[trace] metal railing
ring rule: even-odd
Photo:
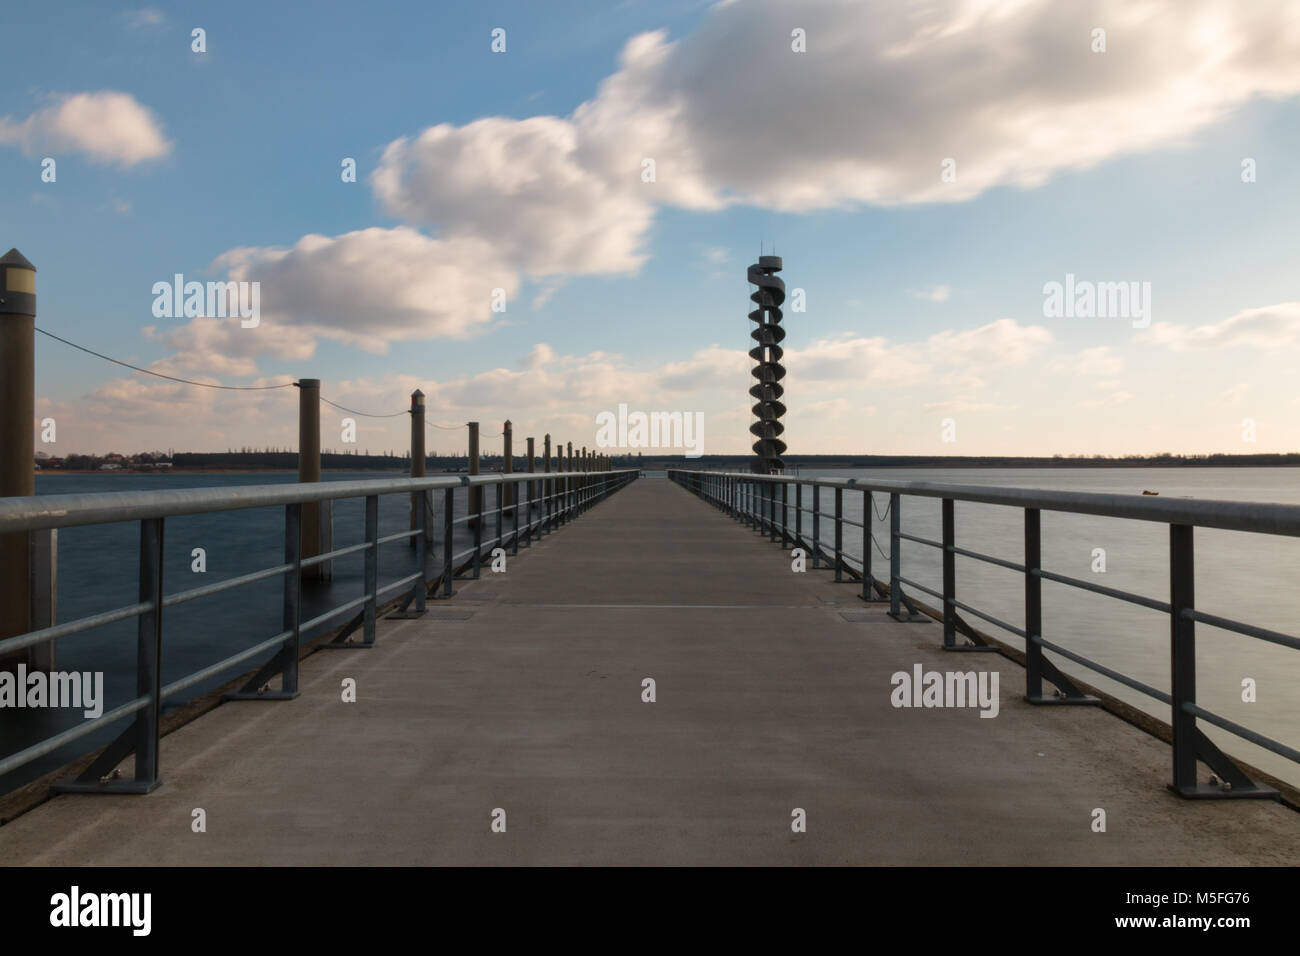
[[[453,579],[464,573],[478,579],[483,559],[496,547],[518,549],[575,518],[638,477],[635,469],[599,472],[566,472],[392,479],[0,498],[0,534],[139,520],[140,524],[138,602],[1,640],[0,656],[131,618],[137,618],[136,697],[109,711],[0,760],[0,777],[113,722],[134,716],[132,723],[75,779],[54,784],[57,792],[146,793],[159,785],[159,748],[162,701],[275,649],[276,653],[238,691],[224,696],[234,700],[280,700],[296,698],[301,634],[354,611],[355,617],[321,648],[373,647],[377,614],[383,598],[410,589],[397,610],[414,616],[425,612],[426,597],[451,596]],[[165,518],[258,508],[284,506],[284,562],[213,584],[167,594],[162,581]],[[274,577],[283,578],[282,630],[253,646],[164,685],[162,679],[163,609]],[[365,498],[363,542],[305,558],[301,550],[302,505],[350,498]],[[307,621],[301,621],[301,570],[354,553],[364,553],[363,593]],[[397,494],[424,498],[425,506],[414,508],[416,528],[379,537],[378,497]],[[382,586],[378,582],[378,550],[381,545],[414,538],[418,571]],[[482,536],[490,518],[480,493],[476,512],[455,517],[455,494],[459,488],[495,487],[495,534],[486,542]],[[443,491],[443,560],[438,575],[428,578],[430,494]],[[469,523],[474,546],[454,553],[454,528]],[[134,752],[134,776],[130,779],[107,779],[117,765]],[[515,500],[507,506],[502,488],[516,485]],[[269,691],[269,682],[279,674],[281,690]],[[505,512],[511,512],[511,527],[505,527]],[[359,627],[362,640],[349,639]]]
[[[1198,527],[1300,538],[1300,505],[1184,499],[878,480],[819,478],[670,470],[669,478],[727,513],[784,546],[806,548],[815,569],[823,560],[839,582],[846,573],[861,581],[861,597],[868,602],[889,601],[889,614],[897,620],[912,620],[920,613],[903,588],[926,593],[939,601],[945,651],[998,651],[962,618],[960,611],[978,617],[1025,640],[1026,700],[1036,704],[1097,704],[1098,698],[1085,694],[1043,654],[1047,650],[1170,707],[1173,757],[1172,790],[1187,798],[1274,797],[1276,792],[1253,781],[1197,727],[1198,719],[1298,764],[1300,751],[1197,705],[1195,630],[1197,622],[1291,649],[1300,649],[1300,638],[1200,611],[1195,607],[1193,531]],[[1164,601],[1059,574],[1041,567],[1041,514],[1044,510],[1161,523],[1169,527],[1170,598]],[[1050,581],[1164,613],[1170,621],[1171,682],[1168,693],[1090,659],[1042,635],[1042,581]],[[1002,505],[1024,511],[1024,561],[1010,561],[955,545],[955,502]],[[1024,628],[1003,620],[956,599],[956,556],[960,555],[1023,575]],[[901,543],[905,540],[938,550],[942,557],[942,590],[933,589],[901,575]],[[941,499],[941,541],[903,532],[900,522],[903,496]],[[877,493],[889,496],[890,547],[888,583],[873,577],[871,519]],[[843,552],[844,525],[861,529],[863,558],[855,566]],[[844,492],[862,494],[862,523],[843,515]],[[1197,783],[1197,760],[1203,761],[1222,782],[1217,785]],[[822,517],[834,522],[834,543],[828,554],[821,545]],[[821,507],[821,488],[834,491],[834,511],[825,515]],[[789,527],[790,487],[794,487],[794,528]],[[1059,689],[1053,696],[1043,695],[1044,678]],[[811,488],[812,508],[804,507],[803,489]],[[804,536],[804,515],[811,516],[811,536]],[[970,643],[957,644],[958,632]]]

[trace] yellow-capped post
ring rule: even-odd
[[[35,268],[17,249],[12,249],[0,259],[0,497],[32,496],[35,492],[34,477],[35,414],[34,407],[34,324],[36,311]],[[28,532],[0,535],[0,639],[23,634],[30,630],[31,582]],[[0,667],[11,666],[29,656],[22,650],[10,660],[0,660]]]

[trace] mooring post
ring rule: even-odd
[[[425,429],[425,416],[424,393],[417,388],[411,395],[410,417],[411,421],[411,456],[410,477],[415,478],[425,477],[426,472]],[[429,508],[428,492],[412,492],[410,499],[410,530],[424,529],[426,543],[429,539],[429,526],[427,521],[420,522],[421,509]],[[410,547],[416,547],[416,535],[410,539]]]
[[[298,482],[303,483],[321,482],[320,413],[320,379],[304,378],[295,383],[299,389],[299,431]],[[332,510],[327,502],[304,502],[302,507],[300,532],[302,541],[301,558],[307,560],[331,550]],[[302,577],[309,580],[330,580],[332,576],[332,561],[324,561],[303,569]]]
[[[503,474],[513,474],[512,423],[509,419],[503,423]],[[507,513],[512,513],[515,500],[515,490],[514,485],[503,482],[499,490],[504,493],[504,503]]]
[[[468,490],[467,505],[467,516],[475,537],[475,549],[473,563],[473,578],[480,578],[480,559],[482,530],[481,525],[483,497],[481,486],[472,485]],[[467,474],[474,477],[480,473],[479,449],[479,422],[468,422]]]
[[[35,282],[36,269],[17,249],[11,249],[0,261],[0,497],[25,497],[34,495],[34,404],[34,325],[36,309]],[[39,590],[33,587],[33,575],[38,571],[32,560],[32,541],[38,536],[50,536],[49,530],[0,535],[0,638],[18,636],[44,624],[33,617],[33,601]],[[42,651],[44,670],[53,667],[53,644],[25,651],[19,650],[0,662],[0,667],[11,667],[24,662],[40,667],[35,651]]]

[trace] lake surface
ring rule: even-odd
[[[804,477],[816,475],[1134,494],[1150,488],[1165,496],[1300,504],[1300,471],[1283,468],[1052,469],[891,469],[801,472]],[[1300,633],[1300,539],[1198,529],[1196,536],[1196,597],[1203,611],[1291,634]],[[1300,652],[1202,625],[1197,628],[1198,698],[1202,706],[1293,747],[1300,743]],[[1166,615],[1051,582],[1043,582],[1045,638],[1165,691],[1169,689],[1169,623]],[[1042,565],[1049,570],[1167,601],[1168,597],[1168,530],[1165,524],[1042,513]],[[282,507],[166,519],[164,585],[169,594],[277,564],[283,559]],[[279,631],[281,582],[270,580],[166,609],[162,680],[170,682],[270,637]],[[60,529],[58,619],[64,621],[136,602],[138,522]],[[63,639],[58,644],[58,670],[105,672],[106,710],[134,697],[136,624],[131,620]],[[38,475],[37,494],[292,483],[294,474]],[[956,543],[961,547],[1017,562],[1023,559],[1023,514],[1018,508],[956,503]],[[1023,580],[1015,572],[957,556],[957,598],[1018,626],[1023,626]],[[0,710],[0,754],[7,755],[76,723],[80,711]],[[336,560],[333,582],[304,586],[302,620],[361,594],[363,557],[359,554]],[[119,722],[0,780],[2,793],[111,740],[127,724]],[[1203,730],[1227,751],[1300,786],[1300,767],[1202,723]],[[904,497],[902,503],[903,531],[933,539],[940,538],[940,500]],[[937,590],[942,587],[939,551],[904,541],[902,574]],[[1051,654],[1057,666],[1167,721],[1166,706]],[[335,503],[335,548],[361,542],[364,502],[354,499]],[[380,548],[380,586],[415,571],[413,550],[403,541]],[[380,536],[407,528],[406,496],[380,497]],[[441,565],[442,498],[435,498],[435,548],[430,555],[430,574]],[[845,526],[845,551],[857,562],[861,557],[861,530]],[[889,552],[889,523],[872,514],[872,532],[882,551]],[[845,517],[861,521],[862,495],[854,491],[844,495]],[[226,681],[232,672],[168,701],[169,709]],[[1023,640],[975,618],[969,622],[1020,648]],[[191,551],[198,546],[206,550],[207,573],[193,573]],[[369,473],[327,473],[325,481],[396,476]],[[1258,683],[1257,703],[1241,701],[1242,679]],[[876,577],[888,577],[887,560],[875,552],[872,566]],[[1096,548],[1106,550],[1106,572],[1092,571]],[[955,668],[983,667],[992,660],[963,658]],[[833,525],[822,521],[822,543],[833,546]],[[822,509],[833,512],[833,492],[823,491]],[[465,493],[456,493],[458,515],[464,515]],[[469,545],[462,525],[454,548]],[[889,498],[877,495],[875,507],[883,513]],[[484,539],[495,533],[489,517]],[[494,508],[491,489],[484,508]]]

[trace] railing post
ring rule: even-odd
[[[942,565],[943,587],[943,642],[945,648],[951,649],[956,647],[956,608],[954,604],[955,599],[955,554],[953,550],[955,534],[954,499],[944,498],[942,502]]]
[[[874,583],[872,567],[872,518],[874,514],[874,503],[872,495],[869,489],[863,489],[862,500],[863,527],[862,532],[862,587],[861,598],[865,601],[873,601],[873,587]]]
[[[1036,639],[1042,637],[1042,580],[1038,573],[1041,568],[1041,513],[1039,509],[1026,508],[1024,515],[1024,592],[1026,645],[1026,700],[1042,700],[1042,671],[1043,651]]]
[[[496,535],[495,548],[505,549],[504,530],[504,504],[506,485],[503,475],[495,484],[496,522]]]
[[[444,553],[443,566],[443,598],[450,598],[454,593],[452,584],[454,544],[454,487],[449,487],[444,490],[444,536],[443,549]]]
[[[294,503],[286,506],[285,524],[284,563],[291,567],[284,577],[282,607],[282,628],[293,635],[285,643],[285,659],[282,671],[282,690],[285,695],[298,693],[298,666],[300,647],[301,598],[301,540],[300,536],[302,504]]]
[[[566,523],[572,519],[572,512],[575,504],[576,486],[571,478],[565,477],[565,506],[564,519]],[[564,471],[571,474],[573,470],[574,460],[572,442],[567,442],[567,462]]]
[[[796,545],[803,546],[802,535],[802,492],[803,484],[800,482],[795,485],[796,494],[795,499],[795,539]]]
[[[159,754],[162,681],[161,663],[162,639],[164,518],[142,519],[140,526],[138,596],[140,603],[150,606],[137,617],[137,674],[136,697],[146,699],[147,703],[135,713],[130,726],[100,753],[78,777],[54,782],[50,789],[56,793],[148,793],[159,785]],[[112,779],[117,764],[134,753],[134,778],[126,782]]]
[[[533,540],[533,522],[534,502],[536,491],[536,481],[530,478],[526,485],[528,499],[526,517],[526,530],[527,538],[530,548]],[[534,438],[530,436],[527,440],[527,470],[530,475],[536,473],[536,464]]]
[[[481,562],[484,495],[482,485],[470,486],[470,501],[474,500],[473,493],[476,489],[479,493],[476,500],[477,511],[470,519],[474,529],[474,550],[472,576],[475,580],[480,579],[481,567]]]
[[[901,499],[899,493],[890,493],[890,524],[891,538],[890,561],[890,614],[896,618],[900,617],[901,609],[900,599],[901,593],[901,540],[900,536],[901,526]]]
[[[159,765],[162,674],[161,667],[163,628],[162,622],[164,537],[164,518],[141,520],[139,583],[139,600],[153,606],[138,618],[137,657],[137,697],[150,697],[148,706],[137,714],[136,726],[134,782],[140,790],[151,790],[159,784]]]
[[[820,486],[814,483],[810,488],[813,499],[812,540],[812,566],[814,570],[819,567],[820,547]]]
[[[842,553],[842,488],[838,486],[835,489],[835,523],[834,550],[835,575],[834,580],[838,583],[842,582],[842,572],[843,568]]]
[[[363,627],[364,643],[372,646],[375,642],[375,631],[377,602],[378,540],[378,495],[368,495],[365,501],[365,539],[369,546],[364,553],[364,588],[367,599],[364,605],[363,618]]]
[[[766,484],[768,499],[768,524],[769,540],[775,543],[777,530],[776,527],[776,484],[770,481],[765,483]]]
[[[1194,571],[1193,526],[1172,524],[1170,528],[1170,540],[1171,712],[1173,759],[1173,789],[1186,795],[1197,792],[1197,731],[1195,715],[1183,708],[1196,702],[1195,621],[1182,613],[1194,609]]]
[[[418,492],[420,500],[419,519],[417,527],[418,533],[415,538],[417,544],[416,549],[417,568],[420,576],[416,583],[414,594],[414,613],[421,614],[426,613],[428,551],[430,531],[429,522],[431,503],[428,490]]]
[[[789,549],[788,506],[788,483],[783,479],[781,485],[781,525],[782,549]]]

